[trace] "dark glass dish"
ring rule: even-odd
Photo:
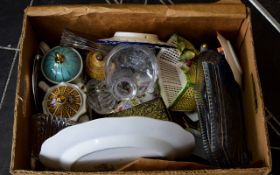
[[[219,167],[242,167],[248,165],[249,159],[246,141],[246,134],[244,124],[244,116],[242,106],[242,101],[241,90],[238,84],[234,79],[233,74],[225,58],[216,52],[211,50],[209,50],[201,53],[198,60],[197,75],[197,83],[195,89],[195,95],[200,121],[201,132],[203,141],[203,146],[209,161],[213,165]]]

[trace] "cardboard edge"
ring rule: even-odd
[[[269,174],[270,171],[271,173],[272,165],[272,161],[271,152],[269,148],[270,143],[269,142],[268,128],[267,125],[265,117],[265,107],[263,95],[262,91],[261,84],[258,71],[257,62],[255,53],[255,48],[256,47],[252,47],[253,52],[252,53],[253,63],[254,65],[253,66],[255,70],[253,77],[253,83],[255,84],[254,89],[258,95],[260,97],[256,97],[257,103],[257,109],[256,114],[259,113],[261,114],[258,114],[264,117],[265,141],[267,143],[266,150],[267,154],[265,154],[266,156],[266,164],[268,169],[267,170],[265,173],[265,174]],[[252,37],[252,45],[254,46],[254,42],[252,25],[251,21],[252,21],[251,17],[251,13],[249,8],[245,8],[247,9],[247,16],[242,23],[241,28],[240,26],[240,31],[244,33],[244,37],[240,38],[237,39],[237,48],[239,53],[240,51],[240,50],[242,46],[245,41],[245,37],[250,33]]]
[[[21,174],[30,175],[36,175],[34,174],[41,175],[50,175],[48,174],[55,175],[84,175],[104,175],[108,174],[115,175],[128,175],[132,174],[139,175],[160,175],[165,174],[188,175],[186,174],[193,175],[206,175],[211,174],[215,175],[228,174],[226,173],[233,174],[240,174],[253,175],[257,175],[268,174],[265,172],[268,172],[268,168],[264,167],[265,168],[260,168],[240,169],[213,169],[193,170],[186,170],[166,171],[118,171],[98,172],[69,172],[49,171],[39,171],[41,172],[36,171],[20,170],[16,170],[14,171],[14,175],[23,175]]]
[[[255,86],[256,92],[259,96],[258,100],[257,98],[258,104],[258,113],[262,113],[261,114],[264,118],[264,123],[265,133],[266,137],[265,140],[267,144],[266,148],[267,154],[264,155],[268,156],[267,158],[268,162],[267,160],[269,170],[268,170],[267,174],[271,171],[272,167],[272,158],[271,154],[269,138],[267,122],[266,123],[265,107],[263,93],[261,85],[257,63],[257,61],[255,53],[255,47],[254,47],[253,48],[253,55],[252,57],[254,58],[253,61],[255,69],[254,82],[257,85]],[[249,23],[248,29],[252,36],[252,45],[254,46],[253,29],[252,28],[252,19],[250,14],[248,17],[248,25]]]
[[[15,155],[16,144],[17,128],[18,116],[17,112],[18,110],[18,106],[19,100],[22,98],[19,96],[20,88],[21,77],[22,71],[21,73],[22,59],[22,49],[25,36],[25,28],[27,24],[27,17],[26,13],[24,13],[23,20],[22,28],[22,32],[20,38],[20,48],[19,55],[18,68],[17,66],[18,72],[17,76],[16,93],[15,98],[14,115],[13,132],[12,141],[11,156],[10,163],[10,167],[9,171],[12,175],[14,173]]]
[[[248,30],[248,26],[249,27],[248,23],[248,19],[250,15],[250,9],[248,8],[246,8],[246,16],[243,20],[241,24],[239,29],[239,33],[243,31],[247,31],[245,32],[244,32],[245,34]],[[243,42],[244,42],[245,38],[245,36],[241,37],[243,38],[239,37],[238,36],[237,41],[236,46],[238,47],[236,47],[238,51],[239,52]]]
[[[153,4],[145,5],[145,9],[143,4],[125,4],[121,5],[115,4],[96,4],[78,5],[74,5],[38,6],[34,6],[26,8],[26,15],[34,17],[42,17],[59,16],[70,15],[77,17],[94,13],[116,13],[116,12],[124,14],[133,11],[138,13],[149,14],[153,14],[166,16],[173,17],[179,16],[204,17],[209,17],[209,15],[219,17],[226,16],[227,18],[231,16],[236,18],[237,17],[243,18],[246,13],[246,9],[242,3],[238,0],[221,0],[214,3],[209,3],[209,10],[205,11],[205,3],[193,3],[183,4],[167,5]],[[187,8],[188,13],[184,13]],[[228,8],[228,11],[223,9]]]

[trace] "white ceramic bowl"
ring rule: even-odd
[[[146,33],[128,32],[124,32],[118,31],[120,32],[115,32],[114,36],[112,38],[100,39],[96,41],[96,43],[101,44],[110,44],[115,45],[120,44],[135,45],[133,44],[142,45],[147,45],[153,47],[171,47],[171,48],[175,47],[167,43],[160,41],[157,35],[153,34]]]

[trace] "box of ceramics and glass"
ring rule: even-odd
[[[251,26],[250,13],[242,3],[236,0],[224,0],[214,3],[207,3],[182,4],[169,6],[153,5],[144,6],[140,5],[75,5],[29,7],[25,10],[17,81],[11,166],[11,174],[95,174],[174,174],[269,174],[271,167],[271,158],[268,143],[263,100],[256,64]]]

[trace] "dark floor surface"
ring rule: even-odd
[[[80,0],[76,1],[72,0],[1,0],[0,5],[0,174],[3,175],[9,174],[9,168],[12,132],[13,118],[13,112],[17,74],[18,50],[19,52],[18,45],[21,30],[23,11],[28,5],[38,5],[74,3],[87,3],[91,2],[104,3],[144,3],[146,0]],[[259,75],[261,80],[265,104],[267,108],[271,113],[274,118],[280,121],[280,113],[278,100],[280,99],[280,93],[278,83],[280,80],[280,35],[255,8],[246,3],[251,9],[253,25],[253,30],[255,49],[257,60]],[[278,129],[274,130],[269,124],[269,130],[271,147],[273,162],[273,169],[271,174],[280,174],[280,125],[278,125]],[[278,21],[280,22],[280,0],[259,0]],[[194,2],[204,2],[208,0],[147,0],[148,4],[161,3],[169,4],[169,2],[179,3]],[[273,121],[273,119],[269,119],[269,123],[276,126],[277,122]]]

